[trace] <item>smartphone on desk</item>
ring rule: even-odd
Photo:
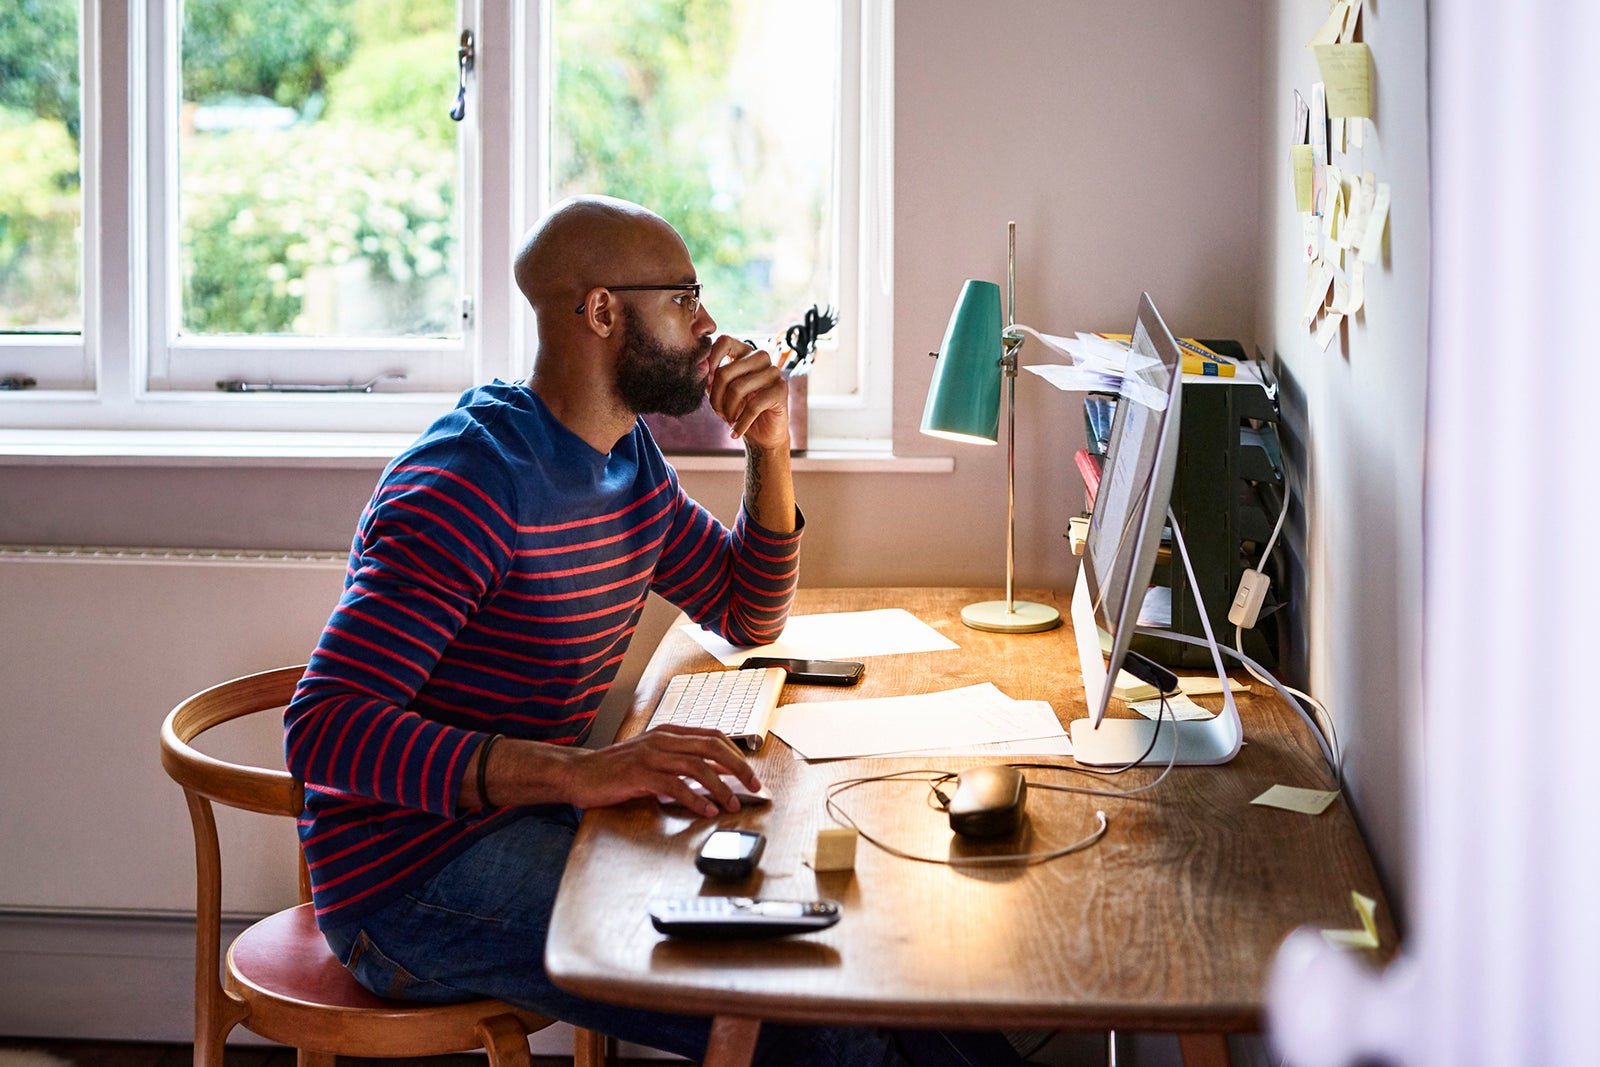
[[[855,685],[864,673],[864,664],[859,661],[808,659],[757,656],[748,658],[740,665],[741,669],[749,668],[782,667],[788,672],[787,682],[795,684],[845,686]]]

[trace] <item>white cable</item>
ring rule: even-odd
[[[1215,648],[1235,658],[1260,681],[1273,687],[1308,726],[1317,740],[1325,759],[1337,778],[1342,772],[1338,757],[1330,746],[1321,727],[1306,711],[1293,694],[1298,693],[1272,677],[1254,660],[1239,650],[1219,643]],[[1200,639],[1168,630],[1140,627],[1138,632],[1172,641],[1203,647],[1207,644]],[[1307,696],[1308,701],[1323,707]]]
[[[1258,665],[1246,658],[1241,658],[1248,673],[1264,684],[1272,685],[1282,693],[1290,694],[1314,708],[1318,718],[1317,732],[1327,738],[1332,751],[1331,760],[1335,775],[1342,784],[1342,755],[1332,714],[1321,702],[1307,693],[1258,672]],[[1236,642],[1241,648],[1243,644],[1242,629],[1236,626]]]
[[[1289,509],[1291,497],[1286,490],[1280,513],[1256,569],[1263,572],[1267,561],[1284,525]]]
[[[1046,852],[1019,854],[964,857],[927,857],[904,851],[869,834],[835,800],[838,794],[861,785],[880,781],[905,780],[908,776],[930,774],[935,776],[930,782],[949,777],[949,773],[923,768],[843,780],[830,785],[825,794],[825,808],[836,821],[855,830],[862,839],[893,856],[917,862],[951,866],[990,866],[1015,863],[1024,864],[1041,863],[1085,849],[1098,842],[1108,829],[1108,819],[1104,811],[1096,811],[1097,827],[1084,837],[1064,847]]]

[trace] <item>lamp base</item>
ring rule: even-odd
[[[1061,614],[1052,606],[1015,600],[1008,609],[1007,601],[1001,600],[969,604],[961,610],[962,622],[968,627],[984,631],[1004,633],[1034,633],[1053,629],[1062,624]]]

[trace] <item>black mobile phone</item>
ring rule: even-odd
[[[699,851],[695,861],[697,870],[709,877],[721,879],[736,879],[746,877],[753,872],[764,850],[765,838],[760,832],[743,830],[717,830],[709,835]]]
[[[795,684],[849,686],[858,683],[864,671],[864,663],[857,661],[808,659],[769,657],[749,657],[741,663],[741,668],[784,667],[788,673],[787,682]]]

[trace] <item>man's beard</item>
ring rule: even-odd
[[[628,409],[639,415],[657,413],[675,417],[689,414],[699,407],[705,395],[705,379],[700,376],[700,364],[713,345],[709,336],[689,346],[674,348],[652,334],[624,306],[622,326],[625,334],[617,368],[617,388],[619,396]]]

